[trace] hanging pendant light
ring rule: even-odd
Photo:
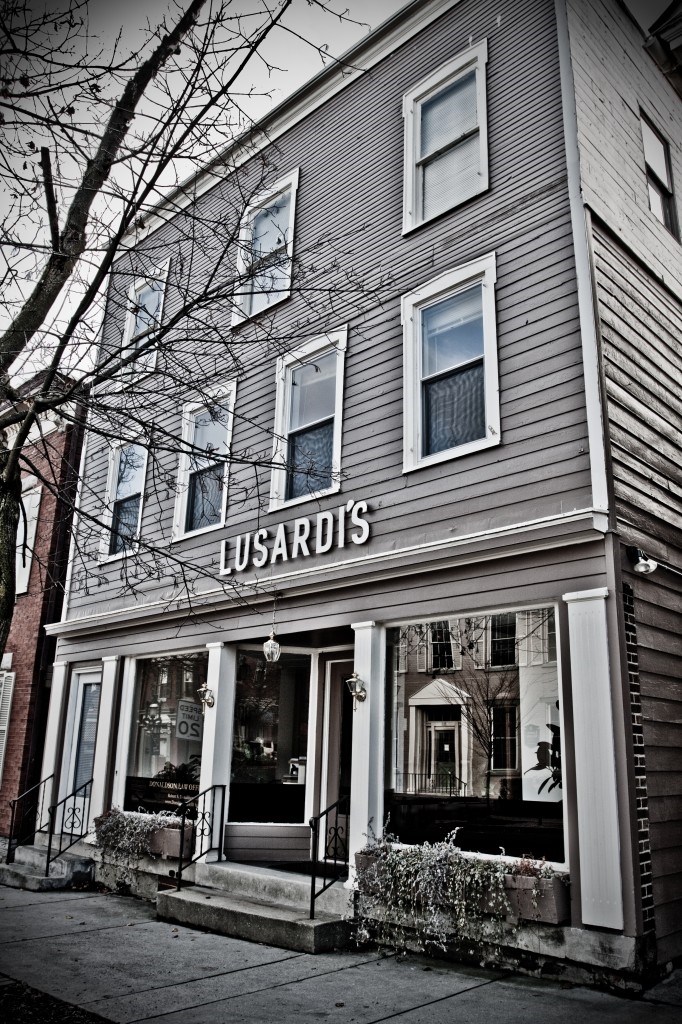
[[[272,663],[278,661],[281,651],[280,645],[275,638],[274,627],[271,632],[268,640],[264,643],[263,648],[264,655],[266,662]]]

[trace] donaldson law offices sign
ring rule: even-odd
[[[291,523],[280,523],[276,528],[264,529],[240,535],[234,539],[222,541],[221,574],[229,574],[263,567],[323,554],[352,545],[364,545],[370,538],[370,525],[366,517],[370,512],[367,502],[350,499],[336,510],[321,512],[314,516],[297,518]]]

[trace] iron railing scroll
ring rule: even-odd
[[[349,798],[344,796],[318,814],[308,819],[311,830],[311,879],[310,902],[310,919],[314,920],[316,899],[346,873],[348,858],[348,826]],[[322,884],[318,889],[318,878]]]
[[[75,789],[60,801],[49,808],[48,839],[45,872],[45,878],[49,875],[50,864],[88,834],[89,828],[92,778]],[[56,852],[52,853],[55,846]]]
[[[54,775],[50,775],[22,793],[16,798],[9,801],[11,813],[6,860],[7,865],[14,863],[16,847],[34,839],[37,832],[48,832],[49,820],[49,813],[45,805],[46,784],[53,780]]]
[[[181,824],[178,866],[176,874],[176,889],[181,889],[183,870],[212,851],[217,851],[217,861],[223,860],[223,838],[225,819],[226,786],[222,784],[212,786],[181,804],[176,811],[177,816],[181,818]]]

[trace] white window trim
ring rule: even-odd
[[[276,372],[277,381],[271,489],[269,511],[313,501],[325,495],[336,493],[340,490],[344,371],[348,329],[344,327],[312,340],[300,348],[278,358]],[[287,481],[286,464],[291,393],[291,389],[288,385],[290,370],[328,352],[336,352],[337,358],[332,458],[332,482],[329,488],[288,500],[285,498]]]
[[[479,187],[453,204],[452,209],[488,189],[489,185],[486,68],[488,57],[487,38],[471,47],[441,67],[433,74],[404,95],[403,102],[403,115],[405,123],[403,229],[405,234],[444,214],[446,209],[425,219],[419,215],[419,176],[416,165],[419,149],[421,124],[419,113],[423,102],[474,68],[476,72],[476,85],[479,138]]]
[[[402,298],[402,321],[404,332],[404,435],[403,472],[406,473],[466,455],[479,450],[498,445],[500,440],[499,383],[498,372],[495,306],[496,256],[494,252],[479,259],[463,265],[436,278]],[[486,436],[459,446],[426,456],[421,456],[423,435],[421,404],[421,361],[420,310],[477,283],[482,283],[482,307],[484,346],[484,384]]]
[[[12,701],[15,678],[15,672],[4,670],[0,672],[0,784],[2,780],[9,731]]]
[[[121,451],[125,448],[141,444],[141,439],[131,439],[114,443],[110,449],[105,504],[102,516],[103,529],[100,541],[99,559],[100,563],[117,561],[129,556],[137,550],[139,544],[135,540],[131,547],[119,553],[109,553],[115,496],[118,474],[119,459]],[[144,447],[143,483],[141,494],[136,531],[136,537],[139,536],[145,497],[145,489],[148,460],[148,450]]]
[[[171,261],[169,257],[160,268],[147,275],[136,278],[129,288],[127,299],[127,311],[121,352],[126,351],[126,356],[129,354],[127,350],[130,343],[133,339],[133,333],[136,316],[135,309],[137,302],[137,297],[143,288],[153,282],[160,282],[162,286],[159,310],[159,322],[162,318],[166,295],[167,278]],[[130,374],[140,369],[150,372],[156,368],[157,352],[156,344],[141,356],[127,364],[124,369],[124,374]]]
[[[236,392],[236,381],[231,381],[213,390],[201,400],[185,404],[182,410],[182,445],[178,465],[176,497],[174,511],[172,541],[198,536],[224,527],[226,519],[229,470],[229,460],[225,461],[223,480],[221,515],[219,522],[190,531],[185,530],[185,524],[191,467],[191,454],[187,449],[191,442],[195,414],[213,404],[227,404],[229,408],[229,415],[226,427],[226,444],[229,451],[232,438]]]
[[[296,201],[299,179],[299,168],[278,180],[273,186],[258,194],[245,210],[240,227],[236,269],[238,281],[247,284],[250,264],[246,257],[250,244],[253,222],[257,213],[286,191],[290,191],[291,195],[288,230],[287,255],[289,262],[289,287],[265,306],[253,314],[244,312],[243,304],[245,293],[240,291],[240,284],[233,295],[232,328],[261,314],[289,298],[291,291],[291,282],[293,263]]]
[[[21,498],[24,511],[20,515],[17,537],[16,562],[16,580],[15,595],[20,596],[28,591],[35,550],[35,541],[43,488],[35,483],[35,477],[31,477],[29,482],[25,480]],[[26,565],[22,565],[22,557],[25,549]]]

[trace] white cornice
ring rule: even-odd
[[[144,227],[130,230],[121,241],[126,249],[141,242],[221,181],[227,178],[238,168],[356,80],[462,0],[418,0],[380,25],[365,39],[356,44],[336,61],[301,87],[252,128],[226,147],[211,164],[192,174],[148,213],[143,215]]]

